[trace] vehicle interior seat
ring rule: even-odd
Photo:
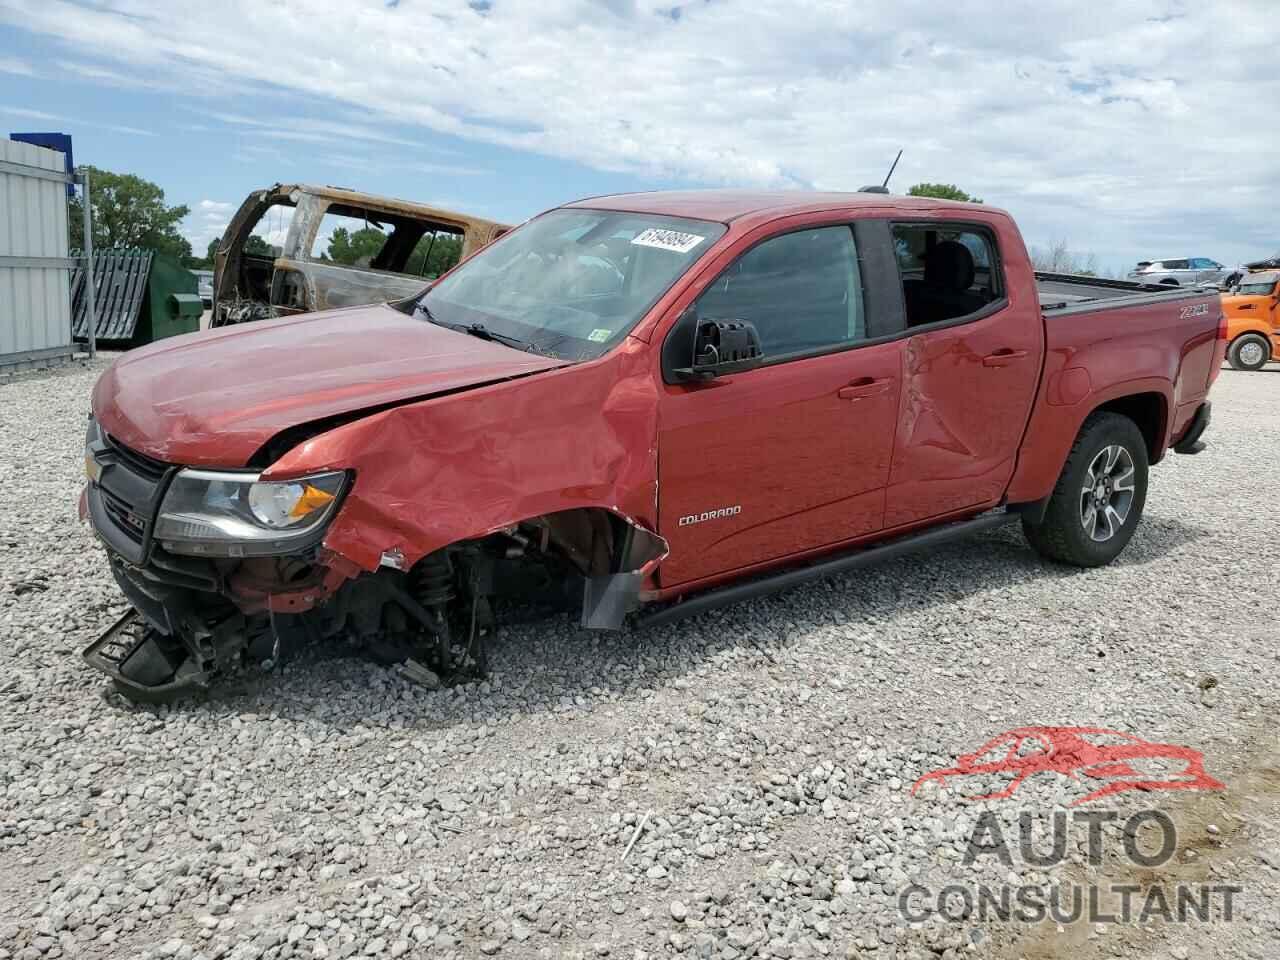
[[[904,295],[909,327],[928,324],[961,317],[981,309],[988,302],[982,293],[972,290],[976,272],[973,255],[966,245],[956,240],[944,240],[934,245],[925,255],[923,280],[904,280]]]

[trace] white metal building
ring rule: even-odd
[[[73,353],[70,319],[70,274],[75,261],[69,258],[67,183],[64,154],[21,142],[0,139],[0,373],[22,366],[47,363],[68,358]]]

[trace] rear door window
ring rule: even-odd
[[[700,319],[748,320],[756,326],[766,359],[821,351],[854,344],[867,338],[863,288],[853,232],[849,226],[842,225],[793,232],[769,239],[752,248],[722,272],[696,302]]]
[[[981,313],[1004,297],[1004,281],[994,237],[988,228],[975,224],[896,223],[891,230],[901,279],[908,327],[964,319]]]

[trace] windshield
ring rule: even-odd
[[[1271,293],[1275,287],[1275,280],[1263,283],[1243,283],[1237,288],[1237,292],[1241,295],[1266,295]]]
[[[479,324],[484,334],[542,353],[574,360],[598,357],[623,337],[687,269],[726,231],[724,225],[707,221],[586,209],[561,209],[547,213],[496,241],[431,288],[419,302],[434,323],[476,329]]]

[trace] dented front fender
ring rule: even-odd
[[[453,543],[482,537],[527,519],[579,508],[604,508],[650,534],[657,526],[657,387],[644,344],[629,339],[604,358],[389,409],[326,432],[295,447],[264,472],[264,479],[285,478],[325,469],[353,470],[355,481],[324,540],[324,547],[366,571],[376,570],[385,554],[407,569],[424,556]],[[649,574],[665,554],[665,542],[647,551],[641,566]]]

